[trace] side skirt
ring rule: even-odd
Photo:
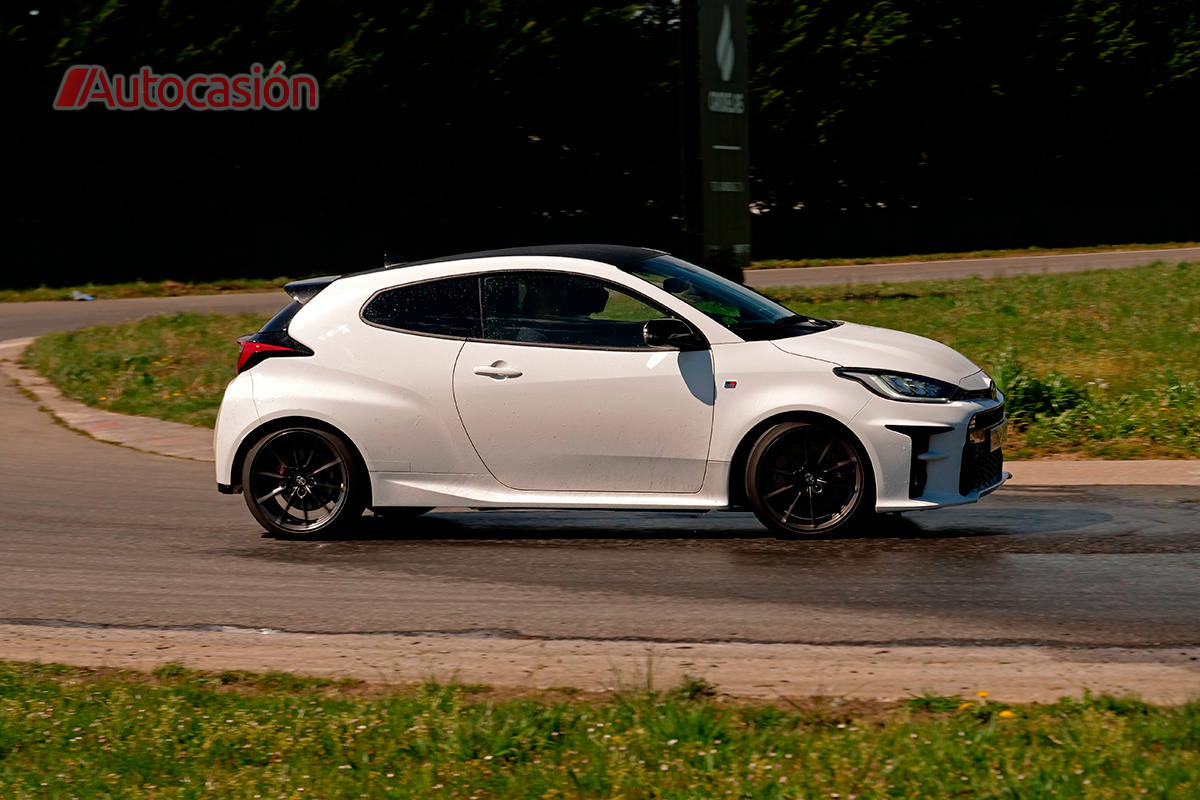
[[[502,485],[489,474],[445,474],[386,472],[371,472],[372,496],[377,505],[402,507],[447,506],[478,508],[680,510],[712,510],[728,508],[728,462],[708,462],[703,487],[697,493],[603,492],[576,492],[515,490]]]

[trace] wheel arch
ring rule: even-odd
[[[231,469],[231,492],[239,492],[243,489],[241,477],[245,460],[250,450],[265,437],[278,431],[294,427],[308,427],[321,430],[338,437],[346,444],[354,459],[356,468],[362,477],[367,506],[371,506],[371,481],[363,456],[352,439],[334,425],[316,418],[294,415],[272,419],[255,428],[244,437],[236,450]]]
[[[818,422],[832,425],[841,430],[854,441],[866,457],[865,461],[874,495],[878,490],[877,470],[874,463],[871,449],[867,447],[859,436],[843,422],[831,416],[816,411],[800,410],[792,410],[777,413],[758,422],[747,431],[739,441],[730,462],[728,477],[729,503],[731,507],[742,508],[749,508],[745,485],[746,479],[745,472],[750,452],[763,433],[775,425],[784,422]]]

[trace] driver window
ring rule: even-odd
[[[588,277],[550,272],[524,272],[482,276],[483,338],[489,340],[614,349],[645,348],[641,327],[647,320],[669,316],[669,312],[656,308],[616,287]]]
[[[723,301],[691,283],[678,277],[671,277],[634,269],[631,273],[653,284],[684,301],[718,321],[737,321],[740,317],[740,310],[731,304]]]

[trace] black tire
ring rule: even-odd
[[[757,518],[776,535],[787,538],[805,535],[829,535],[848,531],[874,511],[874,483],[869,460],[855,436],[831,421],[790,421],[777,424],[763,432],[749,453],[745,477],[746,495]]]
[[[293,427],[270,433],[255,444],[245,459],[242,478],[246,502],[255,519],[270,533],[283,536],[300,536],[336,533],[360,518],[365,504],[362,499],[366,486],[366,476],[361,474],[351,449],[340,436],[315,428]]]

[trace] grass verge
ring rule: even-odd
[[[281,277],[270,279],[225,279],[202,282],[157,281],[153,282],[140,281],[114,284],[97,284],[91,283],[65,287],[41,287],[26,289],[0,289],[0,302],[19,302],[72,300],[74,290],[99,299],[199,295],[209,295],[223,293],[259,292],[277,290],[291,279]]]
[[[1007,395],[1012,428],[1008,457],[1021,458],[1059,454],[1102,458],[1195,457],[1200,450],[1200,364],[1195,355],[1200,333],[1200,264],[1160,265],[1072,274],[844,287],[769,289],[767,293],[803,313],[905,330],[941,341],[961,351],[993,374]],[[181,314],[110,327],[41,337],[27,354],[31,365],[79,401],[111,410],[211,426],[226,382],[232,378],[236,354],[233,339],[262,325],[264,317]]]
[[[111,326],[95,327],[80,331],[50,334],[37,339],[27,351],[26,360],[31,366],[53,381],[65,394],[83,403],[121,413],[154,417],[212,428],[224,388],[234,375],[238,351],[236,338],[259,329],[269,317],[249,314],[232,315],[181,313]]]
[[[1200,247],[1200,242],[1167,242],[1166,243],[1101,245],[1067,248],[1045,248],[1034,246],[1021,249],[1002,249],[898,255],[892,256],[845,258],[769,259],[752,262],[750,269],[796,268],[877,264],[1029,256],[1091,253]]]
[[[1007,396],[1013,435],[1005,454],[1013,458],[1066,454],[1100,458],[1195,458],[1200,451],[1200,363],[1195,356],[1200,333],[1200,264],[1159,265],[1063,275],[1029,275],[995,279],[972,278],[954,281],[763,290],[769,295],[806,314],[904,330],[940,341],[962,352],[993,375]]]
[[[749,798],[1155,798],[1185,800],[1200,796],[1200,703],[1167,709],[1107,696],[1017,708],[977,699],[921,697],[886,709],[863,709],[825,698],[758,707],[725,703],[693,690],[696,680],[672,692],[617,693],[602,703],[539,696],[505,700],[485,699],[464,688],[430,683],[405,692],[377,696],[356,695],[352,688],[284,675],[203,674],[169,664],[150,676],[122,673],[97,674],[77,668],[0,662],[0,796],[16,798],[357,798],[416,797],[561,798],[574,797]]]

